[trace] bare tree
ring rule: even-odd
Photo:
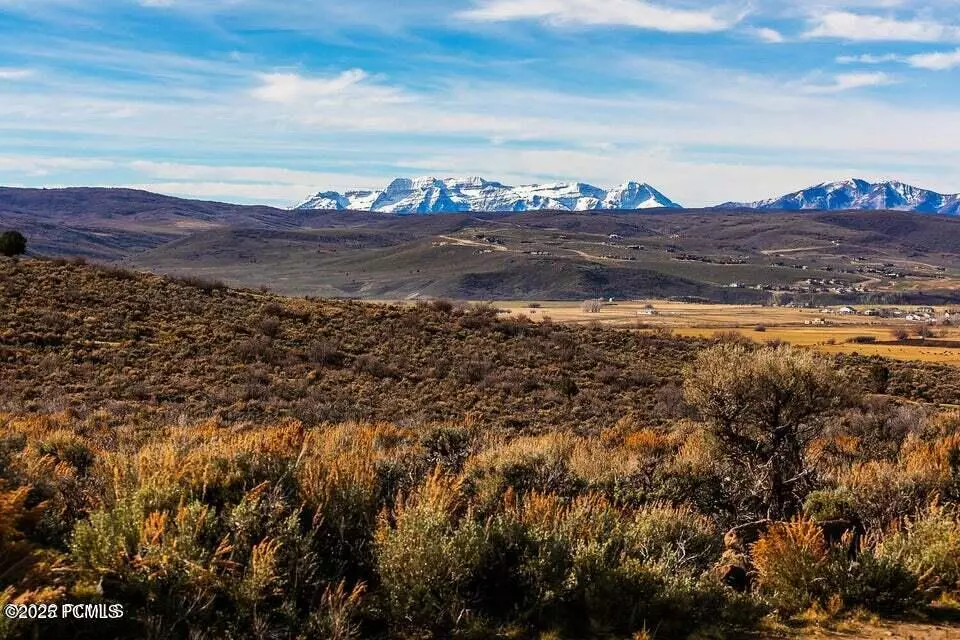
[[[935,336],[933,329],[929,325],[925,324],[921,324],[914,328],[914,332],[916,336],[924,340]]]
[[[585,300],[582,305],[582,311],[586,313],[599,313],[601,310],[603,305],[602,300],[599,299]]]

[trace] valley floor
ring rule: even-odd
[[[580,302],[530,302],[526,301],[498,302],[497,306],[508,311],[514,316],[527,315],[532,321],[542,321],[546,318],[556,322],[579,324],[598,323],[609,326],[631,328],[664,328],[679,336],[710,339],[720,332],[735,332],[757,342],[782,341],[799,346],[812,347],[824,353],[878,356],[905,361],[916,361],[960,365],[960,326],[932,326],[933,336],[920,340],[914,335],[923,324],[898,317],[884,318],[880,317],[838,313],[838,308],[809,309],[752,305],[704,304],[657,300],[606,302],[597,313],[585,312]],[[951,310],[946,307],[936,307],[932,316],[939,317]],[[897,339],[893,333],[899,330],[911,336],[906,340]],[[858,306],[859,312],[883,307]],[[914,308],[906,305],[901,311],[907,316]]]

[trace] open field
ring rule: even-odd
[[[840,327],[786,328],[776,327],[761,333],[748,329],[739,328],[734,330],[753,340],[761,341],[778,340],[799,346],[809,346],[825,353],[834,353],[859,354],[869,356],[878,356],[909,361],[933,362],[960,366],[960,348],[942,346],[940,339],[927,339],[924,344],[889,344],[878,342],[892,340],[888,329],[873,327]],[[710,337],[717,331],[710,329],[677,329],[676,335],[692,337]],[[858,336],[876,336],[878,343],[873,344],[862,344],[849,341]],[[960,332],[952,330],[950,336],[954,339],[960,336]]]
[[[687,337],[710,338],[719,332],[736,332],[756,342],[781,341],[800,346],[813,347],[823,352],[882,356],[897,359],[960,365],[960,328],[951,326],[933,326],[936,337],[898,342],[892,333],[897,328],[913,333],[921,324],[900,319],[826,313],[821,309],[806,309],[752,305],[701,304],[654,300],[607,303],[596,313],[587,313],[578,302],[521,302],[497,303],[514,315],[527,314],[534,322],[545,318],[564,323],[596,323],[618,327],[667,328],[677,335]],[[855,341],[866,336],[872,337],[876,342],[871,344]],[[942,315],[949,308],[937,307],[935,315]],[[828,324],[811,324],[822,321]]]

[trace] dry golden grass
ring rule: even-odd
[[[571,302],[542,302],[532,309],[529,302],[496,303],[498,307],[515,314],[527,314],[533,321],[542,321],[545,316],[554,321],[573,324],[594,323],[617,327],[634,328],[638,326],[667,328],[679,337],[710,338],[719,332],[735,332],[757,342],[777,340],[800,346],[812,347],[824,353],[877,356],[901,360],[960,365],[960,349],[940,345],[944,341],[960,341],[960,327],[935,327],[938,338],[928,339],[924,345],[902,344],[856,344],[848,341],[859,336],[871,336],[881,343],[893,341],[892,330],[902,328],[910,331],[918,325],[899,319],[821,313],[821,309],[802,309],[745,305],[704,304],[651,300],[617,302],[605,305],[597,313],[585,313],[579,304]],[[810,326],[806,324],[822,318],[830,324],[823,326]],[[645,315],[647,307],[655,308],[657,315]],[[763,327],[763,332],[755,330],[759,326]],[[940,313],[947,308],[936,308]]]
[[[604,304],[599,313],[583,313],[579,302],[538,301],[538,307],[531,308],[531,303],[522,301],[498,302],[497,307],[516,313],[526,313],[534,319],[545,315],[558,322],[587,322],[596,321],[617,326],[633,327],[638,321],[652,326],[726,328],[753,326],[759,324],[782,325],[803,325],[804,321],[824,317],[820,310],[750,305],[691,303],[650,299],[652,300],[616,301],[611,304]],[[867,319],[882,324],[881,319],[851,316],[831,315],[828,319],[840,325],[863,325]],[[658,315],[643,315],[649,307],[653,307]]]
[[[799,346],[811,347],[824,353],[839,354],[858,354],[866,356],[876,356],[906,361],[928,362],[956,366],[960,365],[960,348],[938,346],[938,339],[929,339],[922,345],[881,344],[891,340],[891,327],[859,326],[835,326],[831,327],[767,327],[765,332],[759,333],[750,328],[731,329],[749,339],[761,342],[776,340]],[[675,335],[687,337],[709,338],[716,334],[717,329],[697,328],[682,328],[674,331]],[[860,336],[873,336],[880,344],[862,344],[849,341]],[[960,329],[949,329],[946,336],[950,340],[960,340]]]

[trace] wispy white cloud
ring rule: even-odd
[[[0,171],[8,173],[15,173],[22,176],[37,177],[42,177],[61,172],[108,170],[115,167],[116,163],[106,159],[54,156],[17,155],[5,155],[0,157]]]
[[[835,61],[840,64],[867,64],[871,65],[884,64],[894,62],[898,62],[902,60],[902,56],[894,54],[884,54],[880,55],[870,54],[863,54],[859,55],[848,55],[838,56]]]
[[[186,197],[218,198],[230,201],[248,201],[287,205],[312,192],[321,186],[334,189],[345,189],[361,185],[379,184],[383,179],[383,175],[372,173],[293,170],[277,167],[205,164],[72,157],[66,156],[4,155],[0,157],[0,176],[7,177],[7,182],[19,184],[31,179],[55,179],[58,186],[88,185],[111,187],[121,186]],[[113,180],[105,181],[91,177],[96,173],[113,176]]]
[[[34,71],[32,69],[10,68],[0,67],[0,80],[6,80],[13,81],[27,79],[34,75]]]
[[[806,38],[829,38],[853,41],[928,42],[960,41],[960,26],[923,19],[911,19],[905,20],[879,15],[855,13],[848,11],[830,11],[811,17],[812,28],[805,33]]]
[[[554,25],[577,26],[620,26],[669,32],[698,32],[707,33],[727,30],[742,21],[744,13],[724,7],[709,9],[685,9],[655,4],[641,0],[482,0],[474,8],[461,12],[459,16],[468,20],[496,22],[520,20],[540,20]]]
[[[160,181],[156,182],[134,182],[118,184],[104,184],[99,186],[119,186],[179,197],[237,202],[271,204],[281,206],[289,206],[295,203],[297,199],[315,191],[315,187],[310,184],[293,185],[286,183],[275,184],[265,183],[211,182],[177,182]]]
[[[253,96],[264,101],[288,104],[292,104],[305,101],[315,103],[348,100],[357,100],[381,102],[402,102],[407,100],[398,89],[379,85],[362,69],[350,69],[332,77],[309,78],[297,73],[268,73],[259,76],[260,84],[252,92]]]
[[[756,28],[749,31],[760,40],[767,43],[776,44],[783,43],[787,40],[782,33],[774,29],[766,27]]]
[[[871,64],[902,63],[917,69],[922,69],[936,71],[945,71],[960,67],[960,48],[953,51],[932,52],[912,55],[884,54],[880,55],[866,54],[855,56],[840,56],[835,60],[841,64]]]
[[[246,183],[277,186],[282,185],[316,185],[334,181],[339,185],[352,184],[359,180],[369,180],[373,174],[357,174],[296,170],[279,167],[219,165],[134,160],[125,166],[155,181]]]
[[[922,54],[911,55],[906,58],[906,62],[911,66],[916,68],[940,71],[953,69],[960,66],[960,49],[948,52],[937,52]]]
[[[802,90],[807,93],[814,94],[825,94],[838,93],[855,89],[883,86],[892,84],[897,81],[888,74],[883,72],[873,73],[848,73],[835,75],[829,83],[814,83],[802,85]]]

